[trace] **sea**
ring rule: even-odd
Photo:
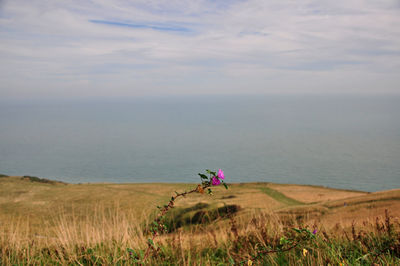
[[[31,100],[0,100],[0,173],[10,175],[29,175],[72,183],[103,182],[127,183],[168,182],[196,183],[200,180],[197,174],[209,170],[223,169],[227,183],[254,182],[266,182],[320,185],[335,188],[369,191],[375,191],[400,188],[400,95],[326,95],[304,94],[300,95],[222,95],[143,97],[119,99],[114,98]]]

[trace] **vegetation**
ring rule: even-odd
[[[18,177],[5,177],[0,180],[0,264],[34,265],[57,264],[97,265],[114,264],[190,265],[195,264],[211,265],[226,264],[236,265],[245,264],[283,265],[292,264],[317,265],[360,265],[383,264],[395,265],[400,263],[400,190],[372,193],[339,190],[310,186],[285,185],[264,183],[232,184],[227,190],[221,186],[210,186],[214,195],[202,194],[196,184],[68,184],[40,182],[33,182],[29,179]],[[175,196],[186,193],[174,199],[174,207],[163,213],[164,206]],[[158,229],[161,224],[166,226],[166,230],[156,230],[157,234],[153,239],[155,224]],[[161,206],[157,212],[156,205]]]
[[[64,182],[49,180],[50,179],[41,178],[34,176],[30,176],[26,175],[26,176],[21,177],[21,179],[26,179],[32,182],[46,183],[51,184],[59,183],[63,183]]]
[[[303,204],[303,203],[292,198],[286,196],[282,193],[278,191],[268,187],[261,187],[260,190],[273,198],[278,201],[290,206],[293,205],[299,205]]]

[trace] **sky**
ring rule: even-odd
[[[119,0],[82,1],[78,0],[0,0],[0,98],[4,99],[114,97],[134,97],[139,96],[216,94],[223,95],[235,94],[302,93],[400,93],[400,0],[315,0],[293,1],[275,0],[178,0],[139,0],[135,1]]]

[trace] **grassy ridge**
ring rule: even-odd
[[[177,201],[176,206],[167,218],[170,230],[156,239],[156,247],[148,263],[153,265],[230,264],[245,263],[263,250],[271,251],[283,248],[280,242],[282,237],[289,238],[294,237],[292,227],[317,229],[316,240],[304,241],[285,252],[272,252],[257,258],[254,263],[277,265],[296,264],[362,264],[369,265],[373,263],[390,264],[400,263],[400,239],[399,230],[400,190],[373,193],[339,190],[310,186],[285,185],[265,183],[249,183],[245,184],[232,184],[228,190],[217,187],[212,197],[198,193]],[[42,182],[20,177],[5,177],[0,179],[0,261],[4,264],[121,264],[135,264],[134,258],[147,248],[148,228],[156,211],[156,206],[166,203],[175,192],[193,189],[194,184],[70,184]]]
[[[263,187],[259,189],[264,193],[268,195],[274,199],[286,205],[287,206],[291,206],[300,205],[304,204],[304,203],[294,199],[286,196],[282,193],[274,189],[267,187]]]

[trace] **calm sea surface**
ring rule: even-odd
[[[224,170],[228,182],[245,182],[258,181],[322,185],[333,187],[374,191],[400,187],[400,96],[309,96],[237,96],[179,97],[127,100],[56,102],[1,102],[0,107],[0,173],[11,175],[30,175],[76,183],[81,182],[198,182],[197,173],[207,168]]]

